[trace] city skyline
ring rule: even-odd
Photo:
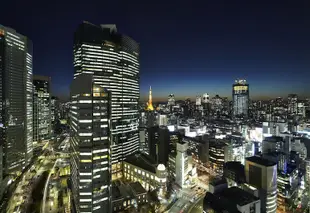
[[[121,33],[127,34],[139,43],[141,47],[141,71],[140,84],[141,100],[146,100],[149,86],[153,88],[154,101],[159,100],[167,100],[168,94],[173,93],[179,99],[208,93],[212,96],[216,94],[225,97],[231,98],[232,93],[231,86],[235,79],[239,78],[247,80],[250,86],[250,98],[255,99],[263,97],[286,97],[290,93],[296,93],[302,97],[310,96],[307,80],[310,76],[309,70],[310,66],[306,59],[309,54],[310,43],[308,39],[310,30],[306,27],[309,23],[309,15],[306,11],[309,5],[304,2],[285,3],[281,1],[281,8],[275,3],[250,3],[242,2],[234,4],[226,4],[204,2],[186,3],[182,0],[176,4],[164,4],[160,2],[153,4],[142,4],[134,1],[130,3],[105,3],[104,7],[118,8],[122,15],[109,10],[102,12],[103,3],[96,2],[91,6],[80,4],[70,4],[59,7],[55,4],[48,7],[36,7],[22,3],[21,9],[13,7],[12,2],[8,1],[2,6],[12,8],[17,15],[15,19],[11,19],[6,10],[0,16],[3,25],[8,26],[29,37],[34,43],[34,74],[52,76],[52,94],[62,97],[69,98],[69,88],[73,74],[73,54],[72,47],[74,29],[84,20],[97,24],[116,23]],[[32,13],[30,19],[23,19],[26,13]],[[56,17],[51,11],[58,11]],[[156,11],[161,11],[159,18]]]
[[[306,61],[310,31],[303,25],[307,22],[297,4],[248,4],[185,3],[181,1],[175,4],[151,5],[156,13],[135,3],[85,4],[73,3],[71,8],[50,6],[50,11],[57,11],[52,19],[44,9],[36,20],[35,15],[27,4],[19,4],[24,10],[16,11],[7,4],[2,6],[12,9],[8,17],[25,15],[23,11],[27,11],[28,22],[18,21],[20,27],[10,28],[14,22],[0,24],[0,213],[38,212],[45,213],[65,212],[92,213],[158,213],[169,212],[198,213],[207,212],[246,213],[279,213],[310,212],[310,94],[308,82],[310,64]],[[75,25],[77,17],[70,14],[71,9],[85,18],[78,23],[70,38],[64,38],[72,29],[63,25]],[[102,11],[105,16],[114,19],[97,22]],[[61,11],[66,8],[67,19],[63,19]],[[98,15],[89,16],[83,11],[90,11]],[[283,11],[294,16],[287,19]],[[32,24],[35,29],[25,29]],[[70,55],[67,46],[70,42]],[[192,4],[192,10],[187,9]],[[69,54],[71,61],[69,69]]]

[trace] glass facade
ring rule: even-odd
[[[75,67],[74,79],[83,73],[93,74],[94,78],[94,84],[111,92],[111,145],[112,164],[113,179],[121,177],[121,162],[131,153],[138,151],[139,147],[139,134],[138,130],[139,118],[138,106],[139,96],[139,45],[133,40],[127,36],[118,34],[115,25],[106,25],[96,26],[87,22],[83,22],[78,28],[75,34],[74,45],[74,69]]]
[[[51,82],[49,77],[41,76],[34,76],[33,81],[34,88],[33,121],[34,126],[33,124],[34,129],[33,134],[33,140],[35,141],[39,141],[49,139],[51,134],[51,101],[50,86]]]
[[[246,82],[245,80],[236,80],[236,82],[233,86],[232,97],[233,95],[233,117],[238,117],[247,118],[249,113],[249,86]]]
[[[24,36],[18,33],[14,30],[0,25],[0,64],[1,76],[0,95],[1,105],[0,137],[1,142],[0,143],[3,147],[3,164],[4,174],[8,174],[21,172],[23,167],[25,167],[27,163],[29,163],[32,156],[32,143],[33,139],[32,124],[33,97],[32,76],[32,42]]]

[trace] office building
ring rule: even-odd
[[[261,201],[256,197],[250,193],[243,190],[237,187],[225,188],[225,187],[220,189],[215,193],[207,192],[203,202],[203,212],[208,212],[243,213],[261,213]]]
[[[201,99],[203,110],[203,115],[205,116],[209,116],[211,111],[211,104],[210,97],[208,93],[204,93],[202,96],[202,101]]]
[[[167,106],[169,107],[169,111],[172,112],[173,106],[175,106],[175,98],[174,94],[170,94],[168,97],[168,101]]]
[[[88,74],[81,74],[75,78],[71,86],[71,99],[70,122],[72,131],[71,144],[71,170],[72,192],[77,212],[91,212],[110,213],[111,204],[111,176],[110,172],[111,166],[110,155],[111,151],[110,140],[111,99],[110,92],[101,87],[95,83],[95,77]]]
[[[283,150],[284,144],[284,142],[282,137],[277,136],[273,136],[271,137],[267,137],[263,140],[262,145],[262,153],[263,153],[278,152],[285,151]]]
[[[158,117],[158,125],[161,126],[167,126],[168,124],[168,120],[167,115],[163,114],[159,114]]]
[[[233,117],[235,118],[237,117],[246,118],[248,117],[249,109],[249,86],[246,82],[246,80],[236,80],[232,90],[233,108]]]
[[[288,168],[285,172],[281,171],[278,170],[277,182],[278,192],[277,210],[279,210],[285,212],[289,212],[291,202],[298,197],[298,191],[300,184],[301,180],[300,179],[298,170],[296,166],[288,166]]]
[[[157,162],[158,158],[158,140],[159,134],[158,136],[159,130],[159,126],[152,126],[154,127],[147,128],[147,142],[149,150],[148,152],[151,157]]]
[[[52,124],[60,118],[60,112],[59,103],[59,99],[57,97],[53,96],[51,98],[51,120]]]
[[[221,112],[223,109],[223,102],[222,98],[218,95],[214,96],[216,97],[211,98],[211,108],[213,112],[215,115],[219,115],[223,113]]]
[[[196,96],[196,107],[197,107],[201,106],[202,102],[202,97],[200,96]]]
[[[187,154],[188,144],[183,142],[178,142],[176,148],[175,167],[175,179],[177,184],[182,188],[186,186],[186,182],[188,178],[188,158]]]
[[[219,173],[223,173],[223,169],[224,163],[228,161],[229,154],[228,156],[228,154],[229,148],[225,139],[212,139],[214,140],[210,140],[209,145],[209,158],[208,156],[209,162],[210,164],[213,169]]]
[[[158,130],[158,153],[157,158],[158,156],[158,163],[160,164],[164,164],[166,167],[169,159],[170,145],[170,135],[171,135],[167,127],[165,126],[160,126]]]
[[[49,139],[51,134],[51,120],[52,116],[51,109],[51,92],[50,88],[51,84],[51,79],[49,78],[51,77],[34,75],[33,78],[34,91],[33,100],[33,140],[36,141],[40,141]]]
[[[188,98],[187,98],[184,103],[183,108],[183,115],[188,118],[192,116],[193,111],[192,107],[192,103],[190,99]]]
[[[257,156],[253,156],[246,159],[245,167],[246,181],[248,184],[257,188],[259,193],[259,197],[261,201],[261,211],[268,213],[275,213],[277,209],[277,164],[272,161]]]
[[[118,33],[115,25],[103,25],[97,26],[87,22],[83,22],[78,28],[75,33],[74,40],[74,67],[75,69],[74,78],[83,73],[93,74],[94,84],[106,89],[111,92],[111,118],[110,123],[111,137],[112,179],[120,178],[122,173],[121,168],[121,162],[128,155],[139,150],[139,133],[138,129],[139,121],[138,103],[140,95],[139,92],[139,47],[138,43],[129,37]]]
[[[226,162],[223,167],[223,177],[226,179],[228,186],[238,186],[241,184],[245,183],[246,178],[245,177],[245,172],[244,165],[240,163],[242,162],[236,161],[228,161],[230,162]]]
[[[295,94],[289,94],[288,97],[288,115],[297,115],[298,113],[298,96]]]
[[[21,172],[24,167],[29,163],[32,157],[33,147],[32,148],[33,138],[33,104],[32,63],[32,42],[25,36],[18,33],[13,29],[0,25],[0,77],[1,81],[0,88],[1,111],[0,118],[0,132],[1,138],[0,147],[2,145],[4,157],[3,162],[0,166],[3,166],[4,175]]]

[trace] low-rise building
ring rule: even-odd
[[[147,192],[142,186],[139,182],[132,182],[134,183],[124,184],[114,184],[112,187],[112,212],[119,212],[127,209],[133,207],[133,206],[137,208],[138,206],[147,202],[148,202],[147,197]]]
[[[131,155],[126,158],[123,163],[123,171],[125,179],[132,181],[137,181],[147,190],[161,189],[165,190],[167,178],[167,172],[165,166],[162,164],[157,165],[155,161],[147,155],[146,155],[142,153],[138,153]]]
[[[213,193],[207,192],[207,193],[204,199],[203,206],[204,213],[205,212],[215,212],[238,213],[259,213],[260,211],[260,199],[256,197],[250,193],[243,190],[237,187],[232,187],[230,188],[225,188],[212,194]]]

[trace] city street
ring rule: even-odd
[[[202,213],[203,211],[203,205],[204,195],[202,196],[195,202],[190,206],[186,212],[187,213]]]
[[[53,209],[58,209],[57,208],[55,200],[57,196],[57,192],[56,195],[53,199],[51,196],[51,199],[47,200],[48,193],[52,193],[53,189],[53,186],[51,185],[50,184],[51,177],[54,171],[56,166],[57,166],[59,161],[57,160],[56,160],[52,168],[49,173],[44,189],[43,196],[42,209],[41,213],[50,212],[52,213],[54,211],[46,211],[47,208],[51,210]],[[54,208],[54,204],[55,204],[55,208]]]
[[[47,180],[45,184],[43,196],[43,201],[41,211],[43,213],[56,213],[63,208],[67,209],[70,204],[70,199],[68,194],[67,197],[66,202],[64,202],[64,196],[62,196],[66,190],[67,186],[66,182],[68,177],[66,176],[70,173],[65,169],[69,165],[69,161],[67,160],[69,147],[69,137],[66,137],[57,147],[55,152],[53,148],[53,153],[58,154],[59,155],[52,168],[49,173]],[[61,178],[62,174],[66,177]]]
[[[16,182],[16,187],[12,194],[10,198],[6,209],[6,213],[20,212],[25,213],[33,208],[37,208],[41,205],[42,201],[42,196],[39,194],[42,193],[40,185],[43,180],[45,183],[44,175],[47,171],[51,171],[51,170],[56,164],[56,158],[61,158],[62,156],[56,157],[56,153],[53,148],[54,145],[66,141],[65,146],[67,149],[67,143],[69,142],[68,138],[63,137],[63,139],[58,141],[58,143],[48,142],[46,144],[43,148],[43,152],[35,161],[29,168],[29,169],[25,171],[19,179],[19,182]],[[67,157],[68,157],[68,153],[63,156]],[[57,196],[57,193],[54,194]]]
[[[18,184],[9,202],[7,210],[8,213],[13,212],[19,209],[21,212],[25,212],[28,207],[28,206],[32,201],[30,196],[33,190],[44,171],[46,171],[50,169],[53,164],[50,160],[43,160],[41,163],[37,162],[25,173],[21,180]]]
[[[203,198],[205,194],[205,190],[197,186],[193,186],[195,187],[183,189],[178,192],[179,199],[175,202],[169,210],[169,212],[174,213],[183,213],[187,212],[192,209],[196,204],[197,206],[197,210],[198,208],[201,198]]]
[[[171,208],[170,207],[169,213],[183,213],[185,209],[189,207],[190,203],[190,201],[182,198],[179,198]]]

